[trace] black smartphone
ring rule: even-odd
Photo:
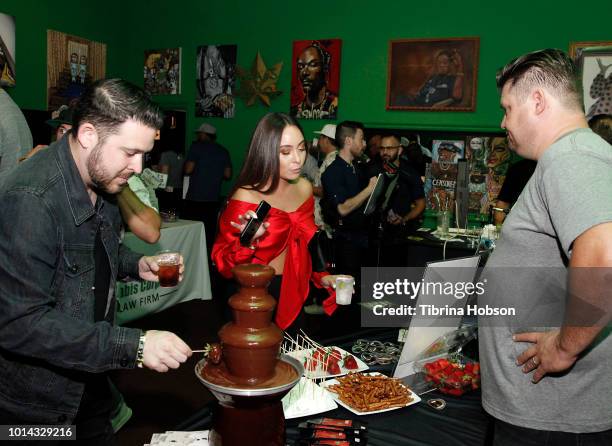
[[[249,246],[251,243],[253,237],[266,217],[268,213],[271,208],[270,204],[263,200],[259,204],[255,211],[257,218],[250,218],[244,228],[241,232],[239,239],[242,246]]]

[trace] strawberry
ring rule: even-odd
[[[347,354],[344,358],[343,365],[346,369],[353,370],[358,368],[358,365],[354,356],[350,354]]]
[[[312,359],[305,358],[304,361],[304,366],[305,370],[310,371],[315,371],[317,367],[317,361]]]
[[[208,352],[208,357],[213,364],[219,364],[222,354],[222,349],[220,344],[216,343],[212,343]]]
[[[341,370],[338,363],[337,362],[333,362],[329,364],[327,368],[327,373],[330,375],[334,375],[341,374]]]

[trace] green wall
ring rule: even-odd
[[[142,86],[143,50],[181,46],[183,53],[181,95],[155,97],[164,107],[187,109],[188,142],[204,119],[194,118],[196,46],[207,44],[238,44],[238,65],[249,68],[258,50],[269,66],[282,60],[285,64],[277,87],[285,93],[273,101],[270,110],[259,104],[247,109],[239,99],[234,119],[207,119],[219,130],[219,141],[231,150],[235,167],[240,166],[252,131],[258,119],[268,111],[288,111],[293,40],[324,38],[339,38],[343,40],[341,71],[339,118],[363,121],[367,126],[430,129],[496,130],[501,118],[494,78],[496,69],[513,57],[532,50],[548,47],[567,49],[571,41],[612,40],[612,2],[600,0],[590,2],[588,9],[574,2],[519,0],[511,2],[481,1],[413,0],[379,2],[356,0],[310,0],[306,3],[268,0],[126,1],[111,0],[99,3],[67,0],[60,3],[40,0],[2,0],[0,11],[16,16],[17,36],[16,40],[17,87],[9,91],[21,107],[44,109],[46,98],[46,29],[50,28],[108,43],[108,76],[121,76]],[[388,41],[394,38],[480,36],[480,57],[476,112],[414,112],[385,110]],[[325,121],[301,121],[308,139]]]

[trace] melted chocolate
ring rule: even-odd
[[[277,361],[273,377],[260,382],[252,379],[241,379],[229,373],[224,361],[217,365],[208,362],[202,369],[200,373],[203,379],[213,384],[225,387],[241,389],[259,389],[277,387],[287,384],[298,378],[297,372],[292,365],[282,361]]]

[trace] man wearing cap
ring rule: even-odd
[[[205,224],[207,244],[209,251],[212,246],[216,232],[217,215],[219,208],[222,180],[229,180],[232,176],[232,168],[230,156],[228,150],[216,142],[217,132],[215,127],[207,123],[203,123],[196,132],[197,140],[192,143],[188,152],[183,172],[190,177],[189,187],[186,195],[185,212],[185,217],[201,221]]]
[[[62,136],[72,128],[73,114],[73,109],[63,104],[57,111],[52,114],[52,119],[46,121],[46,125],[47,124],[52,127],[55,131],[55,140],[59,140]]]
[[[314,131],[314,133],[318,135],[317,147],[319,151],[323,156],[323,160],[319,168],[319,183],[314,185],[322,188],[321,180],[320,179],[328,166],[335,160],[338,152],[335,141],[336,125],[334,124],[327,124],[319,131]],[[324,223],[320,205],[320,196],[315,199],[315,222],[318,227],[325,229],[329,236],[331,233],[331,228]]]

